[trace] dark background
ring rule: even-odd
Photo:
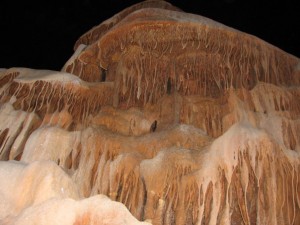
[[[73,53],[73,47],[77,39],[84,33],[96,25],[127,7],[141,1],[125,0],[113,0],[109,1],[97,0],[41,1],[37,2],[28,0],[0,0],[0,68],[19,67],[59,70]],[[300,29],[300,8],[295,0],[276,1],[272,0],[255,0],[251,1],[233,0],[196,0],[192,1],[186,0],[168,1],[187,12],[189,12],[202,15],[237,29],[254,35],[294,55],[300,57],[300,37],[299,33]]]

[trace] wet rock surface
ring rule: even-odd
[[[128,8],[84,34],[75,44],[75,53],[60,71],[37,70],[25,68],[12,68],[0,71],[0,198],[0,224],[30,224],[25,218],[39,223],[49,217],[49,224],[138,224],[147,221],[153,224],[300,224],[300,155],[299,118],[300,112],[299,59],[259,39],[203,17],[186,13],[164,1],[146,1]],[[56,213],[60,210],[68,212],[68,217]]]

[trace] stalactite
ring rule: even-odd
[[[66,63],[61,72],[16,68],[0,71],[0,160],[20,160],[19,169],[42,160],[54,161],[46,165],[69,182],[78,189],[78,197],[92,199],[94,195],[105,195],[115,201],[121,202],[137,219],[150,221],[154,224],[279,224],[300,224],[299,164],[300,139],[297,134],[300,128],[299,79],[299,59],[282,51],[259,39],[200,16],[185,13],[165,2],[153,0],[140,3],[125,10],[86,33],[76,42],[75,49],[81,44],[87,44]],[[76,223],[90,222],[93,217],[88,212],[77,218]],[[20,214],[12,215],[8,219],[19,218]],[[60,190],[54,196],[61,196],[64,190]],[[3,179],[0,162],[0,178]],[[3,218],[0,209],[0,223]]]

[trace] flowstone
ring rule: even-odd
[[[213,225],[218,224],[260,224],[295,225],[300,224],[300,87],[300,59],[254,37],[201,16],[186,13],[164,1],[152,0],[133,5],[95,27],[79,38],[75,45],[74,54],[60,71],[38,70],[23,68],[0,69],[0,160],[0,218],[0,224],[29,224],[28,219],[39,224],[177,224]]]

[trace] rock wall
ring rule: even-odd
[[[53,218],[53,224],[139,224],[136,219],[154,224],[210,224],[279,224],[300,224],[300,136],[300,119],[299,59],[255,37],[238,31],[203,17],[186,13],[162,1],[146,1],[128,8],[85,34],[76,42],[74,54],[60,72],[22,68],[12,68],[0,71],[0,183],[1,208],[0,224],[28,224],[26,218],[39,223],[46,218]],[[121,202],[125,207],[108,199],[104,195],[115,201]],[[60,211],[70,213],[64,216]],[[22,191],[16,188],[22,185]],[[9,206],[6,210],[4,204]]]

